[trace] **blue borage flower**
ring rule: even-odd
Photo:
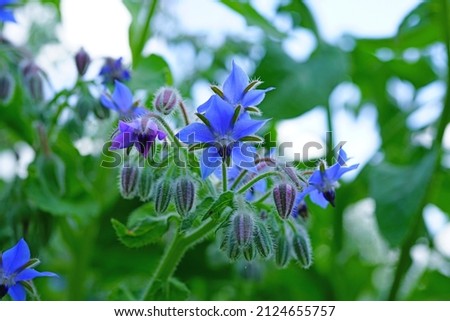
[[[166,133],[159,129],[158,125],[147,114],[127,122],[119,121],[119,130],[112,140],[112,144],[109,149],[114,150],[127,148],[135,146],[139,153],[143,155],[146,159],[152,146],[155,143],[156,139],[162,140],[166,137]]]
[[[334,208],[335,196],[335,189],[338,185],[338,180],[347,172],[356,169],[360,164],[356,164],[349,166],[345,166],[348,159],[344,150],[340,148],[338,155],[338,162],[327,169],[323,161],[320,165],[319,169],[313,172],[308,181],[308,185],[305,190],[297,195],[294,207],[294,212],[300,206],[305,196],[309,194],[311,201],[315,203],[323,208],[327,207],[329,202]]]
[[[98,74],[103,77],[103,83],[108,84],[113,84],[115,80],[121,81],[122,82],[127,81],[131,79],[131,72],[124,66],[122,62],[122,58],[114,59],[109,57],[105,59],[105,63]]]
[[[30,259],[30,250],[25,240],[21,239],[14,247],[0,254],[0,298],[7,294],[14,300],[21,301],[26,300],[26,292],[23,284],[38,277],[57,277],[56,273],[46,272],[39,272],[32,268],[38,264],[39,264],[39,260],[35,259]]]
[[[149,111],[144,108],[139,106],[133,101],[133,97],[132,93],[129,88],[122,83],[115,79],[115,88],[112,95],[106,93],[101,95],[100,99],[102,104],[107,108],[118,112],[121,118],[132,118],[138,116],[143,115]]]
[[[13,10],[8,9],[8,6],[13,5],[17,3],[17,0],[0,0],[0,21],[9,22],[16,22],[16,20],[12,11]]]
[[[262,141],[259,137],[253,136],[266,122],[266,120],[252,120],[248,114],[243,114],[239,113],[240,107],[236,110],[234,106],[214,95],[208,100],[206,114],[197,114],[204,123],[193,123],[185,127],[176,135],[179,140],[191,146],[192,149],[204,149],[200,162],[202,178],[206,178],[212,173],[224,162],[228,164],[232,163],[242,168],[255,172],[256,168],[254,160],[256,153],[255,149],[249,142]]]
[[[231,73],[226,79],[222,87],[222,90],[215,86],[212,86],[213,91],[221,98],[235,107],[240,105],[246,110],[261,103],[265,96],[266,92],[274,89],[273,87],[265,89],[255,89],[263,82],[256,80],[251,82],[249,78],[242,68],[240,68],[233,60]],[[198,107],[197,111],[201,113],[206,112],[211,105],[208,101]]]

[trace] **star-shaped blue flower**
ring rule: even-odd
[[[325,209],[329,203],[333,206],[335,205],[335,189],[338,185],[338,180],[347,172],[356,169],[360,164],[356,164],[349,166],[345,166],[348,159],[344,150],[340,149],[338,156],[338,162],[326,169],[322,164],[319,169],[312,174],[308,181],[308,186],[303,192],[298,194],[296,198],[295,205],[298,205],[303,200],[305,196],[309,194],[311,201]]]
[[[262,82],[258,81],[250,82],[248,75],[233,61],[231,72],[224,82],[221,93],[219,93],[219,97],[220,97],[235,107],[240,105],[245,109],[249,107],[256,106],[264,99],[266,92],[275,88],[261,89],[254,89]],[[208,102],[198,107],[198,112],[203,113],[209,108],[210,104]]]
[[[103,83],[108,84],[113,84],[115,80],[121,81],[122,82],[127,81],[131,79],[131,74],[129,70],[124,66],[122,62],[122,58],[115,59],[111,58],[106,58],[105,63],[98,74],[103,77]]]
[[[190,145],[195,145],[204,148],[203,154],[200,161],[202,178],[206,178],[218,168],[224,161],[227,165],[230,161],[234,164],[242,168],[252,171],[256,171],[254,160],[256,153],[255,147],[248,143],[252,139],[247,139],[255,134],[266,122],[265,120],[252,120],[248,114],[240,114],[235,112],[235,107],[215,95],[206,103],[208,108],[204,115],[198,115],[204,123],[193,123],[185,127],[176,135],[180,141]]]
[[[132,93],[129,88],[119,81],[115,80],[115,88],[112,95],[108,94],[102,94],[100,98],[102,104],[107,108],[118,112],[121,118],[131,118],[142,115],[148,112],[145,108],[138,106],[134,103]]]
[[[12,11],[7,8],[10,5],[16,4],[17,2],[17,0],[0,0],[0,21],[9,22],[16,22],[16,20]]]
[[[0,298],[7,294],[14,300],[19,301],[24,301],[26,298],[26,292],[23,283],[32,280],[37,277],[57,277],[56,274],[49,272],[39,272],[32,268],[40,262],[38,260],[30,261],[30,250],[25,240],[21,239],[14,247],[4,252],[0,256]]]
[[[129,122],[119,121],[119,131],[113,139],[110,150],[116,150],[131,147],[134,145],[140,154],[141,153],[146,159],[152,146],[155,142],[157,138],[161,140],[166,137],[166,133],[159,129],[158,125],[148,116],[145,115],[134,119]]]

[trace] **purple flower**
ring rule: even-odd
[[[231,74],[225,80],[221,91],[216,87],[214,91],[223,99],[235,107],[240,105],[245,109],[252,106],[257,106],[264,98],[266,92],[275,88],[261,89],[254,89],[263,82],[255,81],[250,82],[249,77],[233,60]],[[203,113],[211,106],[207,103],[206,103],[198,107],[198,112]]]
[[[26,242],[22,238],[14,247],[6,251],[2,254],[0,254],[0,298],[7,294],[14,300],[19,301],[24,301],[26,298],[26,292],[23,283],[30,281],[37,277],[57,277],[56,274],[49,272],[39,272],[32,268],[38,264],[39,264],[39,260],[35,259],[30,259],[30,251]]]
[[[334,208],[335,204],[335,189],[338,185],[338,180],[347,172],[356,169],[360,164],[355,164],[351,166],[346,166],[347,156],[344,150],[340,149],[338,156],[338,162],[328,168],[322,163],[319,169],[312,174],[308,181],[308,186],[304,191],[297,195],[294,208],[297,208],[305,196],[309,193],[311,201],[324,208],[326,208],[329,202]]]
[[[122,82],[130,80],[131,76],[130,72],[127,68],[123,66],[122,58],[114,59],[109,57],[105,59],[105,63],[101,69],[99,75],[103,77],[103,83],[108,84],[113,84],[115,80],[121,81]]]
[[[129,122],[119,121],[119,131],[113,139],[110,149],[111,150],[121,149],[131,147],[134,145],[139,152],[146,158],[157,137],[160,141],[166,137],[166,133],[160,130],[158,126],[149,116],[144,115]]]
[[[212,173],[224,162],[228,165],[231,161],[236,165],[251,171],[256,171],[254,160],[256,153],[255,148],[246,141],[253,141],[258,137],[252,136],[267,122],[264,120],[252,120],[248,114],[243,114],[235,113],[235,108],[231,105],[214,94],[206,104],[208,108],[204,115],[198,115],[204,123],[192,123],[181,130],[176,136],[183,142],[200,148],[204,148],[203,154],[200,161],[202,178],[206,178]]]
[[[131,117],[135,117],[144,114],[148,112],[145,108],[137,106],[133,101],[133,97],[131,92],[129,88],[120,82],[115,79],[115,87],[114,91],[112,95],[108,94],[102,94],[100,98],[102,104],[107,108],[115,111],[119,113],[122,118]]]
[[[16,20],[14,16],[12,11],[7,8],[10,5],[16,4],[17,2],[17,0],[0,0],[0,21],[9,22],[16,22]]]

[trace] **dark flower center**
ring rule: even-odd
[[[0,299],[1,299],[7,294],[8,290],[9,289],[5,286],[7,285],[2,285],[4,284],[0,285]]]

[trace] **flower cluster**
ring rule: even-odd
[[[41,277],[57,277],[57,275],[51,272],[39,272],[32,268],[39,264],[39,260],[35,259],[30,259],[30,250],[25,240],[21,239],[14,247],[0,254],[0,299],[7,294],[14,300],[21,301],[26,300],[26,293],[25,289],[34,278]]]

